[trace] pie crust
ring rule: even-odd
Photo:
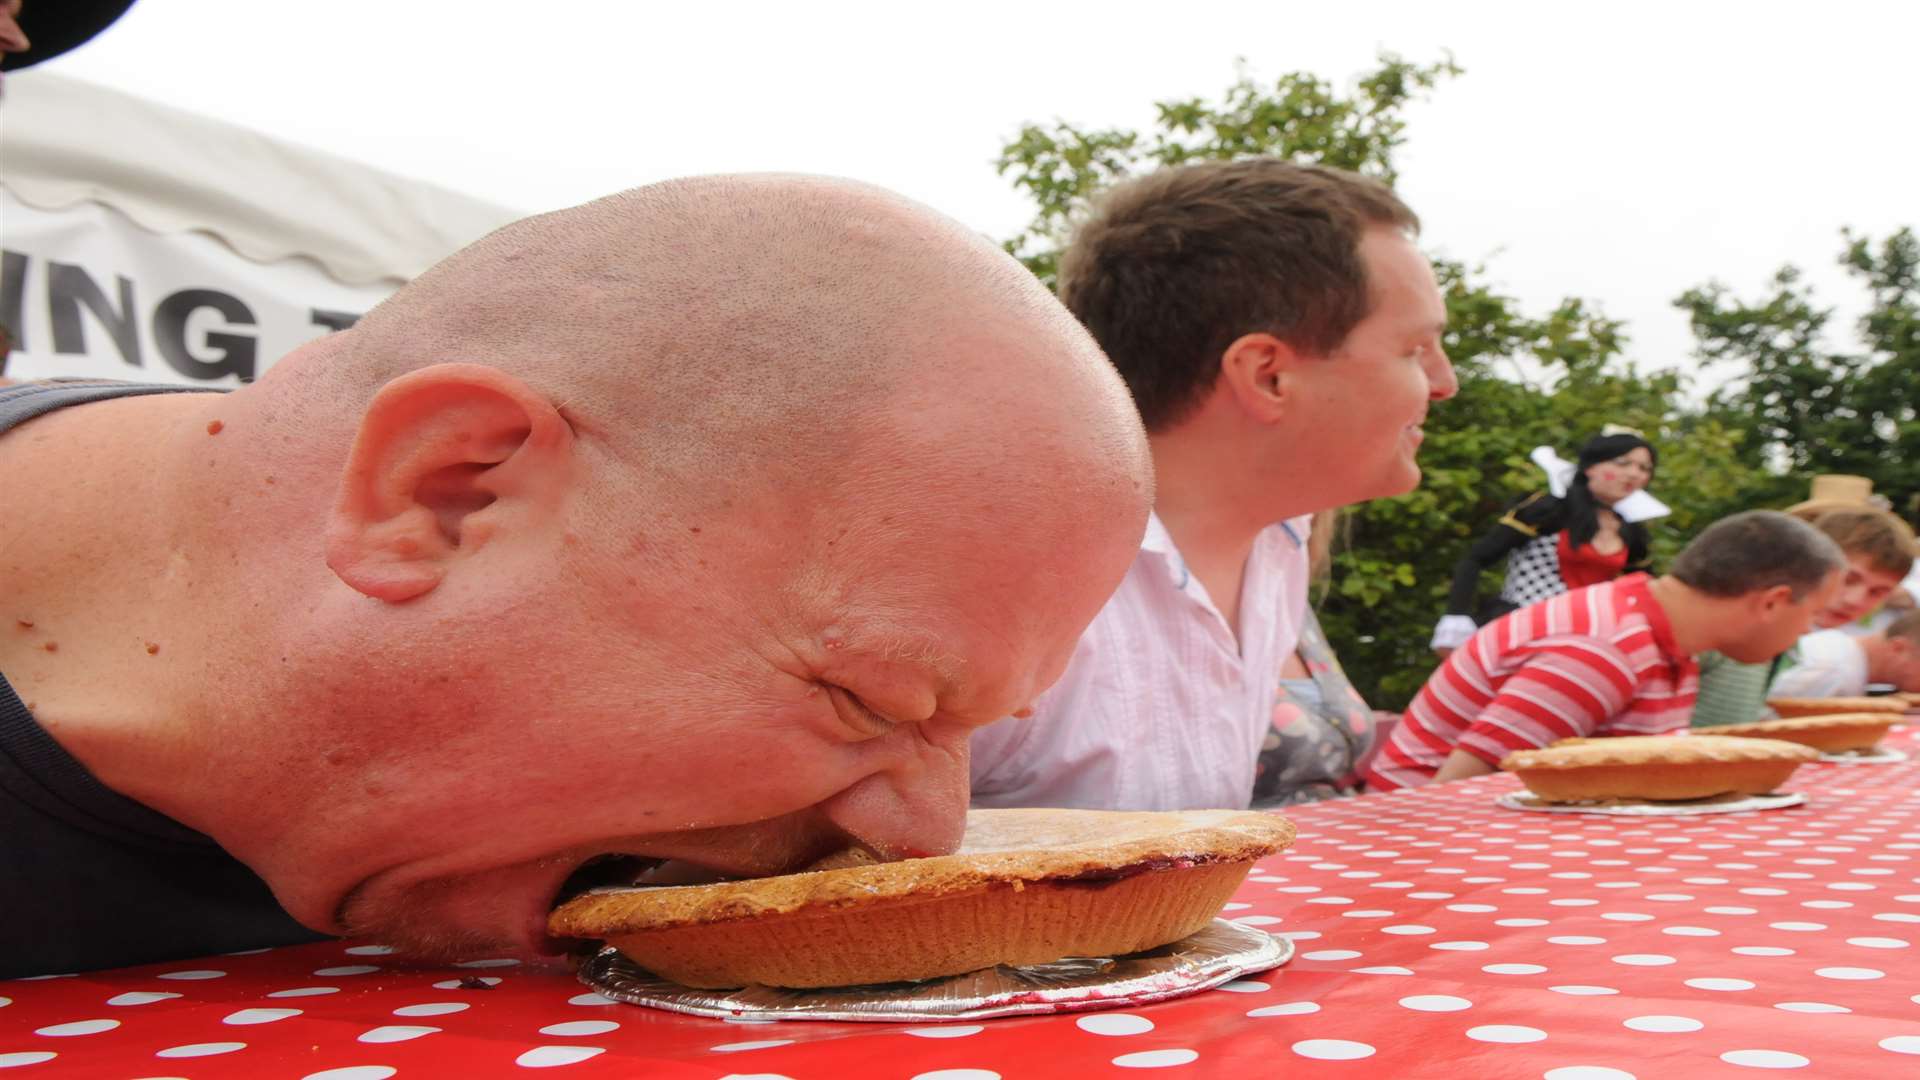
[[[1907,704],[1894,695],[1873,697],[1784,698],[1768,698],[1765,704],[1780,717],[1786,718],[1847,713],[1885,713],[1897,716],[1907,710]]]
[[[1774,739],[1803,744],[1828,753],[1869,750],[1876,746],[1899,717],[1898,713],[1874,712],[1803,716],[1741,724],[1714,726],[1697,730],[1694,736],[1723,736]]]
[[[1628,799],[1670,801],[1704,798],[1728,793],[1763,794],[1776,790],[1800,764],[1818,759],[1818,751],[1801,744],[1761,738],[1705,739],[1694,736],[1626,736],[1566,741],[1547,748],[1516,751],[1501,761],[1501,768],[1516,773],[1524,785],[1542,800],[1557,802]]]
[[[1278,815],[1231,811],[1152,813],[1021,809],[971,811],[960,851],[950,855],[699,886],[595,890],[561,905],[549,918],[549,931],[559,936],[604,940],[650,971],[689,987],[714,988],[755,984],[802,988],[927,979],[1003,965],[1046,963],[1066,957],[1125,955],[1179,940],[1207,926],[1258,860],[1292,843],[1294,827]]]

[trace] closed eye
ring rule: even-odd
[[[838,717],[847,727],[858,735],[860,741],[881,737],[893,730],[896,723],[874,710],[856,695],[840,686],[827,684],[826,689]]]

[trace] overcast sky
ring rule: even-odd
[[[1363,3],[1122,3],[623,3],[609,0],[359,0],[144,0],[96,41],[44,67],[239,123],[531,212],[675,175],[742,170],[801,170],[854,176],[901,190],[1000,238],[1019,230],[1030,209],[990,165],[1002,143],[1029,121],[1146,127],[1156,100],[1219,96],[1242,57],[1259,81],[1306,69],[1346,87],[1384,48],[1425,63],[1449,50],[1466,71],[1412,111],[1400,182],[1436,253],[1488,264],[1492,279],[1539,315],[1564,294],[1592,298],[1629,325],[1632,355],[1648,364],[1689,366],[1690,335],[1670,301],[1685,288],[1716,278],[1751,296],[1784,261],[1807,269],[1826,300],[1857,310],[1857,293],[1834,265],[1843,225],[1876,235],[1920,222],[1920,109],[1913,72],[1920,4],[1900,3]]]

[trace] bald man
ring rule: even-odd
[[[1079,324],[1010,258],[954,222],[884,191],[830,179],[762,176],[672,182],[514,224],[455,254],[346,331],[309,343],[233,394],[40,383],[0,393],[0,615],[0,871],[9,898],[0,927],[0,977],[66,971],[273,945],[320,933],[374,936],[422,957],[557,951],[544,929],[549,908],[579,885],[670,859],[731,876],[782,873],[853,845],[887,859],[951,851],[962,828],[970,731],[1024,707],[1055,678],[1138,547],[1151,495],[1146,439],[1124,387]]]

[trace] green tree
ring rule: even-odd
[[[1920,245],[1911,229],[1898,230],[1879,243],[1848,233],[1839,263],[1866,289],[1869,307],[1857,324],[1853,350],[1829,347],[1833,310],[1820,304],[1798,269],[1788,265],[1777,272],[1762,298],[1742,302],[1721,284],[1711,283],[1684,293],[1675,304],[1689,314],[1702,359],[1732,366],[1735,376],[1709,399],[1708,415],[1750,427],[1755,437],[1741,449],[1744,462],[1753,467],[1774,466],[1775,476],[1755,486],[1761,504],[1777,504],[1804,495],[1806,474],[1838,472],[1870,476],[1878,490],[1897,498],[1911,498],[1920,488],[1920,319]]]
[[[1734,501],[1754,468],[1737,425],[1687,413],[1682,376],[1672,371],[1642,371],[1622,359],[1623,328],[1590,302],[1571,298],[1538,319],[1483,283],[1483,269],[1444,262],[1437,267],[1451,318],[1445,344],[1461,380],[1461,394],[1430,414],[1422,457],[1425,483],[1409,496],[1372,502],[1351,510],[1319,615],[1356,686],[1378,707],[1400,708],[1434,666],[1427,635],[1443,608],[1453,562],[1502,506],[1543,483],[1526,454],[1543,442],[1569,453],[1607,421],[1638,427],[1659,445],[1688,448],[1661,460],[1662,488],[1709,491]],[[1462,71],[1450,57],[1423,66],[1383,52],[1377,69],[1359,77],[1345,93],[1311,73],[1288,73],[1267,87],[1254,82],[1243,65],[1217,105],[1198,99],[1158,103],[1154,130],[1089,129],[1064,121],[1026,126],[1003,149],[996,165],[1035,205],[1034,220],[1005,246],[1051,285],[1059,249],[1086,201],[1106,185],[1134,173],[1193,160],[1272,155],[1345,168],[1394,182],[1394,152],[1405,140],[1407,108]],[[1658,530],[1658,551],[1670,550],[1702,520],[1683,502]],[[1516,377],[1523,363],[1545,373],[1543,386]]]

